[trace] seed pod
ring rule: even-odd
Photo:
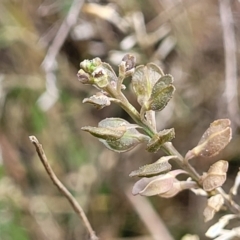
[[[196,147],[189,151],[188,152],[185,157],[186,160],[189,160],[197,156],[210,157],[217,155],[220,151],[226,147],[226,146],[230,141],[232,137],[232,132],[230,126],[230,120],[228,119],[219,119],[210,124],[210,126],[203,135],[200,141]]]
[[[213,164],[210,168],[207,173],[203,174],[202,178],[203,189],[206,191],[211,191],[218,187],[222,186],[226,179],[226,173],[228,169],[228,162],[223,160],[219,160],[219,161]]]
[[[224,200],[222,196],[223,195],[218,194],[214,196],[213,196],[210,198],[208,200],[206,208],[205,208],[203,213],[205,220],[205,222],[209,221],[214,217],[215,213],[219,211],[223,205],[224,204]]]
[[[197,187],[197,183],[193,181],[179,181],[175,179],[174,184],[173,182],[172,188],[167,191],[167,192],[160,194],[158,195],[161,197],[165,198],[169,198],[173,197],[179,193],[180,192],[186,189],[196,188]]]
[[[166,174],[162,174],[158,176],[147,178],[143,178],[134,184],[132,192],[134,196],[135,195],[140,194],[140,195],[149,196],[157,195],[165,193],[171,189],[173,185],[173,184],[176,180],[176,176],[183,173],[186,174],[186,172],[182,170],[174,170],[170,172],[169,172]]]

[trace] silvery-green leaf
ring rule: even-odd
[[[113,141],[118,139],[122,137],[126,131],[126,128],[122,127],[102,127],[95,127],[88,126],[80,128],[84,131],[86,131],[90,133],[94,136],[98,138],[104,139],[109,141]]]
[[[161,77],[160,78],[154,85],[152,91],[151,96],[153,97],[158,94],[158,92],[162,90],[166,87],[170,85],[172,85],[173,81],[173,77],[171,75],[167,74]]]
[[[106,139],[108,140],[99,139],[106,147],[114,151],[119,152],[123,152],[128,151],[135,147],[137,144],[148,141],[149,137],[143,134],[140,133],[135,129],[140,126],[137,125],[128,123],[126,120],[119,118],[107,118],[99,122],[99,127],[108,128],[110,127],[115,128],[119,128],[123,127],[127,129],[126,130],[122,137],[118,139],[110,140]]]
[[[100,93],[101,94],[98,94],[94,95],[89,98],[87,98],[83,99],[83,103],[89,103],[93,105],[98,109],[101,109],[105,107],[110,105],[111,103],[111,98],[110,98],[105,95]]]
[[[132,77],[132,84],[133,90],[135,93],[137,97],[138,103],[142,106],[147,102],[151,95],[153,86],[159,79],[163,74],[162,70],[156,65],[152,63],[150,63],[145,66],[142,65],[137,67]]]
[[[176,88],[172,85],[169,85],[155,93],[156,94],[151,95],[151,97],[146,105],[147,105],[147,110],[160,111],[165,108],[165,107],[172,97],[174,93],[175,89]]]
[[[99,139],[107,148],[116,152],[124,152],[128,151],[132,149],[137,145],[139,144],[147,141],[148,137],[140,133],[135,129],[129,129],[131,130],[127,130],[122,137],[116,140],[107,140]]]
[[[146,104],[145,108],[147,109],[145,110],[150,110],[159,111],[163,109],[167,104],[172,97],[173,94],[175,90],[175,87],[172,85],[173,81],[173,77],[170,75],[164,75],[154,84],[150,98]]]
[[[128,129],[140,128],[139,127],[139,126],[135,124],[131,124],[127,121],[123,119],[119,118],[114,118],[115,117],[111,118],[108,118],[101,120],[98,124],[99,127],[118,127],[123,126],[127,128]]]
[[[147,149],[146,150],[150,152],[156,152],[160,149],[163,144],[170,141],[175,137],[175,133],[174,128],[170,128],[172,129],[166,129],[162,131],[161,130],[158,134],[154,135],[147,145]]]
[[[131,177],[136,176],[141,177],[150,176],[170,171],[172,167],[168,162],[171,159],[176,158],[176,156],[166,156],[161,158],[155,162],[151,164],[149,164],[142,166],[137,170],[131,172],[129,176]]]

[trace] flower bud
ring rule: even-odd
[[[92,60],[84,60],[84,61],[80,63],[80,67],[85,71],[88,73],[90,73],[90,74],[94,72],[96,68],[100,66],[102,63],[101,59],[99,58],[95,58]]]
[[[84,71],[85,70],[80,69],[77,74],[78,80],[83,84],[92,84],[91,78],[89,74]]]
[[[109,84],[108,75],[104,68],[100,67],[99,67],[92,73],[94,85],[98,88],[102,89],[103,88],[107,86]]]

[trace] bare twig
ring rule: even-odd
[[[35,136],[29,136],[30,141],[32,142],[36,149],[38,155],[47,173],[51,179],[54,184],[59,190],[67,199],[71,205],[74,210],[83,222],[90,235],[90,239],[93,240],[98,240],[98,238],[92,228],[82,208],[73,196],[60,181],[56,176],[53,170],[49,164],[47,158],[41,145],[38,140]]]
[[[237,75],[237,71],[236,48],[236,42],[234,28],[234,24],[232,12],[229,0],[219,0],[219,8],[221,21],[222,25],[223,35],[223,39],[225,59],[225,87],[224,96],[226,100],[228,113],[230,116],[233,123],[240,125],[239,112],[238,98],[238,94],[237,90],[238,88]]]

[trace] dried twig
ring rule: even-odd
[[[223,39],[225,59],[225,90],[224,95],[226,100],[228,113],[231,117],[232,122],[236,124],[240,125],[240,120],[238,115],[239,113],[238,94],[237,90],[238,88],[237,75],[237,71],[236,48],[236,42],[234,28],[234,24],[232,12],[229,0],[219,0],[219,8],[221,21],[222,25],[223,35]]]
[[[76,213],[82,220],[84,224],[90,235],[90,239],[93,240],[98,240],[98,238],[92,228],[82,208],[73,196],[60,181],[56,176],[53,170],[49,164],[47,158],[41,145],[35,136],[29,136],[30,141],[32,142],[36,149],[38,155],[47,173],[51,179],[54,184],[59,190],[67,199]]]

